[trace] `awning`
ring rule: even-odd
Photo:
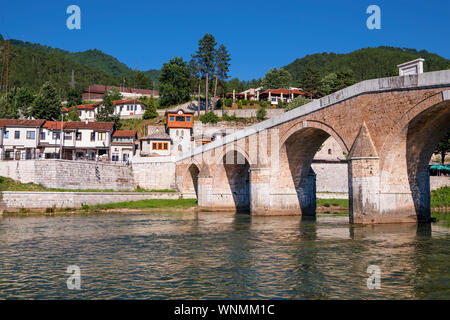
[[[61,148],[45,148],[45,149],[44,153],[47,154],[59,153],[60,149]]]

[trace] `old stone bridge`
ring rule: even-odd
[[[311,168],[312,159],[325,140],[331,136],[339,143],[348,160],[350,211],[350,222],[361,224],[430,221],[430,193],[428,163],[437,144],[450,128],[450,70],[364,81],[284,114],[227,136],[223,139],[196,149],[193,153],[180,156],[176,163],[177,187],[186,195],[197,193],[199,207],[205,210],[248,210],[255,215],[293,215],[314,216],[316,209],[315,175]]]

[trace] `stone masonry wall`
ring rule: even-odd
[[[103,192],[57,192],[2,192],[1,206],[6,209],[15,209],[26,208],[30,209],[61,208],[81,208],[83,204],[92,205],[142,200],[149,199],[179,199],[179,193],[125,193],[117,192],[113,193]]]
[[[93,162],[73,161],[57,160],[29,160],[25,161],[0,161],[0,176],[8,177],[20,182],[25,183],[31,182],[42,185],[49,188],[80,189],[118,190],[119,191],[134,190],[135,186],[132,169],[126,166]]]

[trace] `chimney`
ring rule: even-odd
[[[424,71],[423,64],[425,60],[422,58],[420,58],[415,60],[404,63],[397,66],[399,69],[399,76],[422,74]]]

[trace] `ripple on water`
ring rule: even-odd
[[[316,221],[303,221],[297,217],[253,217],[246,215],[209,213],[199,214],[118,215],[83,217],[34,218],[3,218],[0,222],[0,298],[63,299],[378,299],[450,299],[450,258],[450,231],[447,225],[436,224],[431,226],[399,225],[360,227],[349,226],[347,217],[319,216]],[[65,271],[70,264],[81,267],[82,289],[76,292],[67,290],[66,282],[68,275]],[[368,265],[377,265],[381,268],[382,290],[367,290]]]

